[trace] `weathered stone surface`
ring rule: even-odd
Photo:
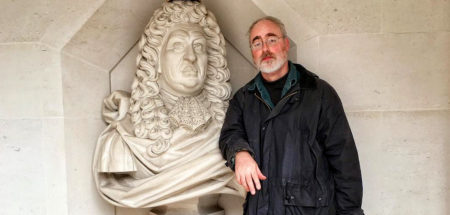
[[[0,107],[0,118],[23,118],[34,117],[57,116],[62,116],[61,78],[59,64],[59,55],[46,47],[34,44],[17,44],[13,45],[0,45],[0,74],[1,78],[0,87],[0,96],[2,100]]]
[[[334,0],[320,0],[316,1],[302,0],[284,0],[289,5],[302,17],[307,20],[311,27],[321,34],[361,33],[370,33],[379,32],[381,28],[381,1],[377,0],[367,0],[363,1],[357,0],[342,0],[338,1]]]
[[[46,194],[46,173],[43,167],[45,164],[42,159],[43,154],[42,141],[42,122],[38,119],[14,119],[6,120],[0,119],[0,177],[0,190],[3,196],[2,201],[2,207],[0,207],[0,214],[20,214],[45,215],[45,198],[41,198]]]
[[[319,68],[319,64],[320,48],[319,46],[320,36],[319,36],[303,41],[301,41],[298,45],[297,53],[298,59],[298,61],[293,61],[299,63],[303,65],[304,67],[313,72],[317,72]]]
[[[382,0],[383,6],[383,31],[388,32],[422,32],[445,31],[450,31],[450,1],[446,0]]]
[[[450,65],[448,59],[450,59],[450,33],[418,33],[416,34],[385,34],[343,35],[325,36],[320,39],[320,64],[318,72],[323,78],[331,83],[340,94],[347,111],[433,109],[449,109],[449,77]]]
[[[49,118],[45,119],[0,119],[0,191],[2,194],[2,207],[0,207],[0,214],[19,214],[42,215],[60,215],[67,214],[67,187],[66,178],[63,124],[63,119],[59,118]]]
[[[134,79],[137,68],[136,67],[136,59],[139,51],[138,49],[138,45],[136,44],[123,58],[111,72],[110,74],[111,78],[111,91],[120,90],[131,92],[131,86]]]
[[[101,199],[96,190],[92,174],[91,164],[98,135],[105,126],[104,122],[100,119],[72,118],[63,120],[65,125],[64,129],[65,137],[66,157],[67,179],[67,189],[68,195],[67,199],[68,205],[68,210],[70,215],[86,214],[105,215],[114,215],[114,207],[109,204],[105,201]]]
[[[60,117],[57,118],[48,118],[42,119],[42,141],[39,146],[34,147],[42,147],[42,154],[38,160],[42,162],[42,171],[45,173],[41,175],[45,177],[45,196],[40,197],[45,199],[46,215],[63,215],[68,213],[67,191],[66,157],[64,137],[64,119]]]
[[[66,0],[53,1],[49,0],[37,0],[33,1],[19,0],[5,0],[0,2],[1,13],[0,14],[0,43],[23,42],[36,42],[41,41],[58,49],[59,50],[73,35],[92,14],[105,0],[80,0],[76,1]]]
[[[50,21],[47,26],[43,26],[45,32],[42,36],[40,40],[43,43],[53,47],[58,50],[64,47],[85,23],[96,11],[106,0],[79,0],[75,1],[71,0],[59,0],[57,1],[51,1],[51,7],[49,7],[49,11]]]
[[[67,55],[62,55],[62,63],[61,61],[62,69],[63,84],[64,106],[64,116],[71,118],[95,118],[100,119],[101,101],[99,98],[103,98],[110,92],[109,85],[109,75],[107,71],[103,71],[98,68],[80,60]]]
[[[228,66],[231,74],[230,78],[230,82],[232,89],[233,94],[251,80],[257,73],[256,69],[251,62],[248,61],[233,47],[228,42],[226,46],[227,50],[227,54]]]
[[[347,114],[349,119],[359,152],[364,184],[364,208],[367,214],[385,215],[404,214],[418,215],[427,214],[446,214],[446,203],[449,199],[450,186],[447,181],[450,174],[448,167],[450,148],[448,144],[450,139],[449,131],[450,127],[450,111],[422,111],[400,112],[364,112]],[[420,206],[416,204],[420,201]]]
[[[76,56],[92,63],[106,70],[110,70],[121,58],[136,42],[140,37],[153,12],[162,3],[159,1],[150,1],[142,0],[134,1],[132,5],[129,2],[117,0],[107,0],[74,36],[68,44],[63,48],[64,52]]]
[[[53,21],[50,12],[52,6],[50,0],[38,0],[34,1],[20,0],[2,0],[0,4],[1,11],[0,16],[0,43],[11,42],[27,42],[38,41],[44,33],[47,26]]]
[[[254,4],[262,10],[267,15],[276,17],[281,20],[284,24],[288,32],[288,36],[292,38],[296,41],[302,41],[313,37],[318,35],[318,33],[314,27],[307,21],[309,21],[307,17],[297,11],[284,1],[279,1],[275,4],[270,0],[253,0]]]

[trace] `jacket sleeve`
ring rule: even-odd
[[[327,159],[334,179],[335,195],[334,197],[337,215],[364,215],[362,208],[361,210],[362,200],[362,180],[358,155],[354,140],[341,102],[337,94],[333,88],[324,81],[324,90],[322,96],[322,103],[318,127],[317,139],[319,143],[323,144],[324,148],[324,152]]]
[[[229,105],[221,132],[219,143],[219,147],[221,151],[222,155],[227,162],[226,165],[234,171],[234,162],[235,154],[240,151],[248,151],[254,158],[254,154],[248,143],[248,139],[245,130],[244,122],[243,117],[243,112],[244,96],[242,91],[238,91],[230,101]]]

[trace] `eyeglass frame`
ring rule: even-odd
[[[264,41],[261,37],[255,38],[254,42],[250,44],[250,47],[252,51],[256,51],[261,50],[264,46],[265,43],[268,47],[271,47],[277,45],[281,40],[279,39],[284,39],[285,37],[286,36],[269,35]],[[261,47],[257,48],[255,48],[255,43],[260,40],[261,42]],[[269,42],[270,39],[274,39],[272,38],[276,38],[276,41],[274,42]]]

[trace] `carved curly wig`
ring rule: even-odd
[[[159,70],[159,55],[169,28],[175,24],[180,23],[191,23],[200,25],[203,30],[207,43],[208,64],[204,90],[207,98],[211,103],[210,109],[213,115],[213,119],[223,123],[228,102],[231,92],[231,88],[228,82],[230,73],[227,67],[225,41],[214,16],[211,12],[206,9],[204,5],[198,2],[186,1],[175,1],[171,2],[164,2],[162,7],[155,12],[147,26],[140,40],[139,45],[140,52],[137,58],[137,70],[132,87],[132,92],[130,100],[131,104],[129,112],[131,116],[131,120],[134,126],[134,132],[137,137],[150,139],[152,143],[147,149],[147,154],[153,157],[161,154],[167,150],[170,146],[169,141],[172,135],[172,129],[170,121],[168,117],[168,111],[161,98],[157,81],[161,72],[164,72]]]

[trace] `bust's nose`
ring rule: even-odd
[[[188,61],[193,62],[196,60],[196,56],[194,50],[195,49],[191,46],[187,46],[185,50],[184,57],[184,59]]]

